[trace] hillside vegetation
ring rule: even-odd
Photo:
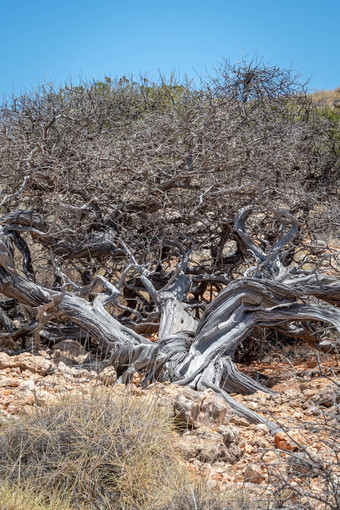
[[[319,105],[324,105],[335,109],[339,109],[340,107],[340,87],[336,88],[338,89],[330,90],[324,90],[318,91],[312,94],[312,98],[315,103]]]

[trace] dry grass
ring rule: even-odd
[[[222,494],[218,489],[209,489],[206,480],[196,478],[189,474],[177,453],[177,436],[173,430],[170,418],[151,399],[126,395],[118,395],[108,389],[104,390],[95,389],[90,397],[71,397],[47,408],[36,408],[31,414],[22,416],[12,423],[0,423],[0,478],[3,482],[0,488],[0,510],[9,510],[251,510],[270,507],[245,498],[239,489]]]
[[[91,398],[71,398],[49,408],[37,409],[32,415],[24,416],[12,425],[3,425],[0,429],[0,478],[10,483],[29,484],[38,493],[48,487],[60,494],[67,494],[74,503],[90,508],[134,508],[138,509],[155,508],[166,503],[165,498],[172,498],[172,492],[178,485],[179,472],[174,437],[169,420],[154,405],[146,405],[145,400],[133,397],[124,398],[111,396],[109,392],[96,391]]]
[[[267,499],[258,499],[254,493],[250,498],[245,489],[231,487],[229,491],[223,493],[217,489],[208,489],[205,481],[195,480],[191,485],[187,485],[175,494],[171,502],[158,510],[266,510],[273,509],[273,501],[267,495]]]
[[[72,505],[66,498],[63,498],[56,494],[51,494],[47,488],[39,493],[32,486],[23,484],[4,482],[0,488],[0,506],[1,510],[76,510],[76,506]]]
[[[311,96],[314,102],[315,102],[322,105],[326,105],[330,107],[339,107],[340,105],[340,87],[336,88],[338,89],[332,90],[324,90],[318,91],[312,94]]]

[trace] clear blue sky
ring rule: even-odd
[[[152,78],[157,77],[157,69],[166,75],[173,71],[191,76],[211,71],[224,57],[234,62],[244,56],[257,57],[268,63],[291,68],[302,73],[304,78],[310,78],[310,89],[331,89],[340,86],[340,0],[168,0],[0,0],[0,93],[18,93],[36,86],[39,80],[53,82],[58,85],[71,78],[74,84],[81,78],[99,78],[105,75],[116,76],[146,73]]]

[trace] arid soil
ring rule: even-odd
[[[335,354],[316,355],[310,352],[302,360],[285,358],[281,355],[239,368],[252,377],[257,376],[278,393],[274,396],[259,392],[248,396],[233,395],[236,399],[258,413],[269,416],[272,421],[276,421],[283,430],[272,436],[264,425],[251,425],[244,419],[233,415],[231,409],[210,390],[200,392],[168,383],[154,383],[146,389],[138,386],[138,377],[127,387],[116,383],[117,376],[114,368],[98,361],[77,342],[66,340],[49,349],[42,349],[38,354],[28,352],[13,356],[0,351],[0,420],[13,420],[20,412],[30,412],[34,407],[52,404],[57,398],[73,394],[86,395],[98,387],[106,387],[110,391],[141,395],[155,404],[164,407],[172,418],[178,435],[179,451],[189,470],[205,475],[211,488],[217,486],[226,491],[231,486],[242,486],[259,497],[289,487],[303,492],[323,495],[330,485],[339,487],[340,478],[339,451],[340,392],[337,377],[340,372],[339,360]]]

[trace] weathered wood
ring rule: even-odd
[[[191,250],[182,251],[182,259],[166,284],[156,290],[148,271],[138,264],[132,252],[121,239],[117,241],[122,252],[131,260],[119,280],[119,287],[123,286],[125,277],[131,269],[140,273],[139,279],[153,306],[153,314],[159,315],[159,338],[156,344],[123,324],[107,311],[107,307],[120,296],[120,290],[101,276],[94,276],[89,284],[69,291],[62,287],[57,289],[44,288],[33,281],[34,273],[28,246],[20,237],[20,232],[31,232],[43,244],[50,244],[50,236],[42,217],[26,210],[6,216],[0,232],[0,293],[35,310],[36,320],[23,326],[17,333],[32,333],[39,348],[39,338],[60,338],[61,333],[74,338],[78,335],[89,336],[100,345],[103,353],[117,369],[121,383],[129,381],[136,370],[144,372],[145,383],[155,379],[172,382],[198,389],[211,388],[231,405],[235,412],[256,423],[264,423],[274,432],[278,427],[265,417],[250,411],[233,400],[228,392],[252,393],[259,390],[272,394],[272,391],[239,372],[232,360],[235,350],[255,327],[269,327],[293,336],[307,337],[303,324],[312,321],[321,321],[330,324],[340,331],[340,281],[333,276],[290,272],[283,268],[280,259],[280,250],[296,235],[297,223],[289,213],[280,211],[284,225],[278,240],[267,254],[244,233],[245,222],[253,208],[249,207],[242,210],[235,223],[235,230],[242,240],[243,248],[257,260],[256,277],[243,277],[229,283],[223,275],[216,280],[227,285],[205,309],[199,321],[193,318],[185,301],[195,279],[188,267]],[[18,247],[23,259],[25,277],[17,271],[14,258],[13,244]],[[1,310],[7,336],[12,328]],[[47,324],[52,317],[61,323],[61,327]],[[323,300],[324,304],[306,301],[309,297]],[[202,281],[215,281],[208,275],[199,275]],[[137,317],[137,310],[124,307]],[[82,252],[78,250],[76,257],[83,257]],[[98,293],[99,286],[105,289]]]

